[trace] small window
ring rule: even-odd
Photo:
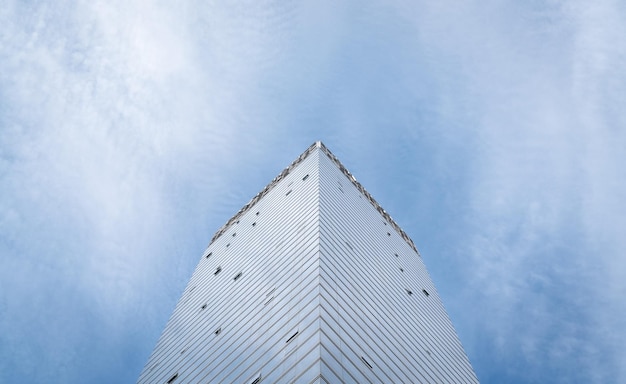
[[[260,211],[257,211],[256,213],[257,217],[260,213]]]
[[[396,252],[395,255],[396,257],[400,257],[399,256]]]
[[[240,272],[232,279],[235,281],[239,279],[242,275],[242,272]]]
[[[304,181],[308,179],[309,175],[308,173],[307,175],[306,175],[301,179]]]
[[[256,226],[256,222],[253,222],[252,225],[253,227]]]
[[[286,343],[289,343],[290,342],[298,335],[299,331],[297,331],[287,339]]]
[[[214,333],[216,336],[220,334],[222,330],[220,326]]]
[[[222,269],[221,266],[218,266],[215,272],[214,271],[214,275],[216,275],[220,273]]]
[[[228,248],[231,244],[229,243],[225,246]]]
[[[202,305],[201,308],[202,310],[206,309],[207,305],[206,303]]]
[[[238,220],[234,223],[236,224],[239,224],[240,220]]]
[[[178,375],[178,373],[175,373],[167,382],[167,384],[171,384],[177,379]]]
[[[389,232],[386,233],[388,234],[386,235],[391,236],[391,233]]]
[[[406,290],[406,291],[408,295],[412,295],[413,293],[411,290],[407,289]]]
[[[251,384],[256,384],[260,383],[262,379],[262,375],[260,373],[259,376],[252,381]]]
[[[232,237],[235,237],[236,236],[236,232],[232,234]]]
[[[293,190],[289,190],[286,194],[287,197],[292,191]]]
[[[401,272],[404,272],[404,269],[403,268],[399,268]]]
[[[210,253],[206,255],[207,260],[212,254],[212,252],[210,252]]]
[[[422,289],[422,291],[428,298],[429,294],[425,289]]]
[[[363,362],[371,369],[373,369],[373,366],[362,356],[360,357]]]

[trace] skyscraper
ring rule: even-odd
[[[224,225],[212,238],[139,378],[138,383],[368,383],[474,383],[478,381],[413,242],[325,146],[319,141],[312,145]]]

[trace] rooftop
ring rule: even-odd
[[[359,191],[363,194],[383,217],[419,256],[419,253],[411,238],[399,227],[391,217],[365,189],[338,159],[321,141],[317,141],[310,146],[264,188],[246,204],[218,230],[212,238],[209,246],[217,239],[235,222],[268,193],[300,163],[318,148],[330,158]]]

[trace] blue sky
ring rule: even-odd
[[[626,382],[626,170],[626,3],[615,0],[529,1],[179,1],[176,5],[148,0],[55,2],[3,0],[0,9],[0,382],[112,383],[135,382],[211,235],[311,143],[321,139],[414,240],[420,250],[479,379],[485,383],[591,383]]]

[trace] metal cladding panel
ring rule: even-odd
[[[309,155],[281,176],[261,198],[256,200],[220,231],[201,257],[197,266],[139,379],[139,383],[216,383],[221,382],[252,383],[259,378],[263,382],[291,382],[299,377],[307,382],[319,379],[320,366],[319,299],[319,234],[318,151],[312,151]]]
[[[419,254],[405,238],[355,184],[329,156],[320,156],[320,258],[322,322],[322,359],[336,377],[345,382],[464,383],[477,383],[476,377]]]
[[[317,141],[217,231],[200,260],[139,379],[139,383],[407,383],[476,383],[477,379],[413,242],[322,143]]]

